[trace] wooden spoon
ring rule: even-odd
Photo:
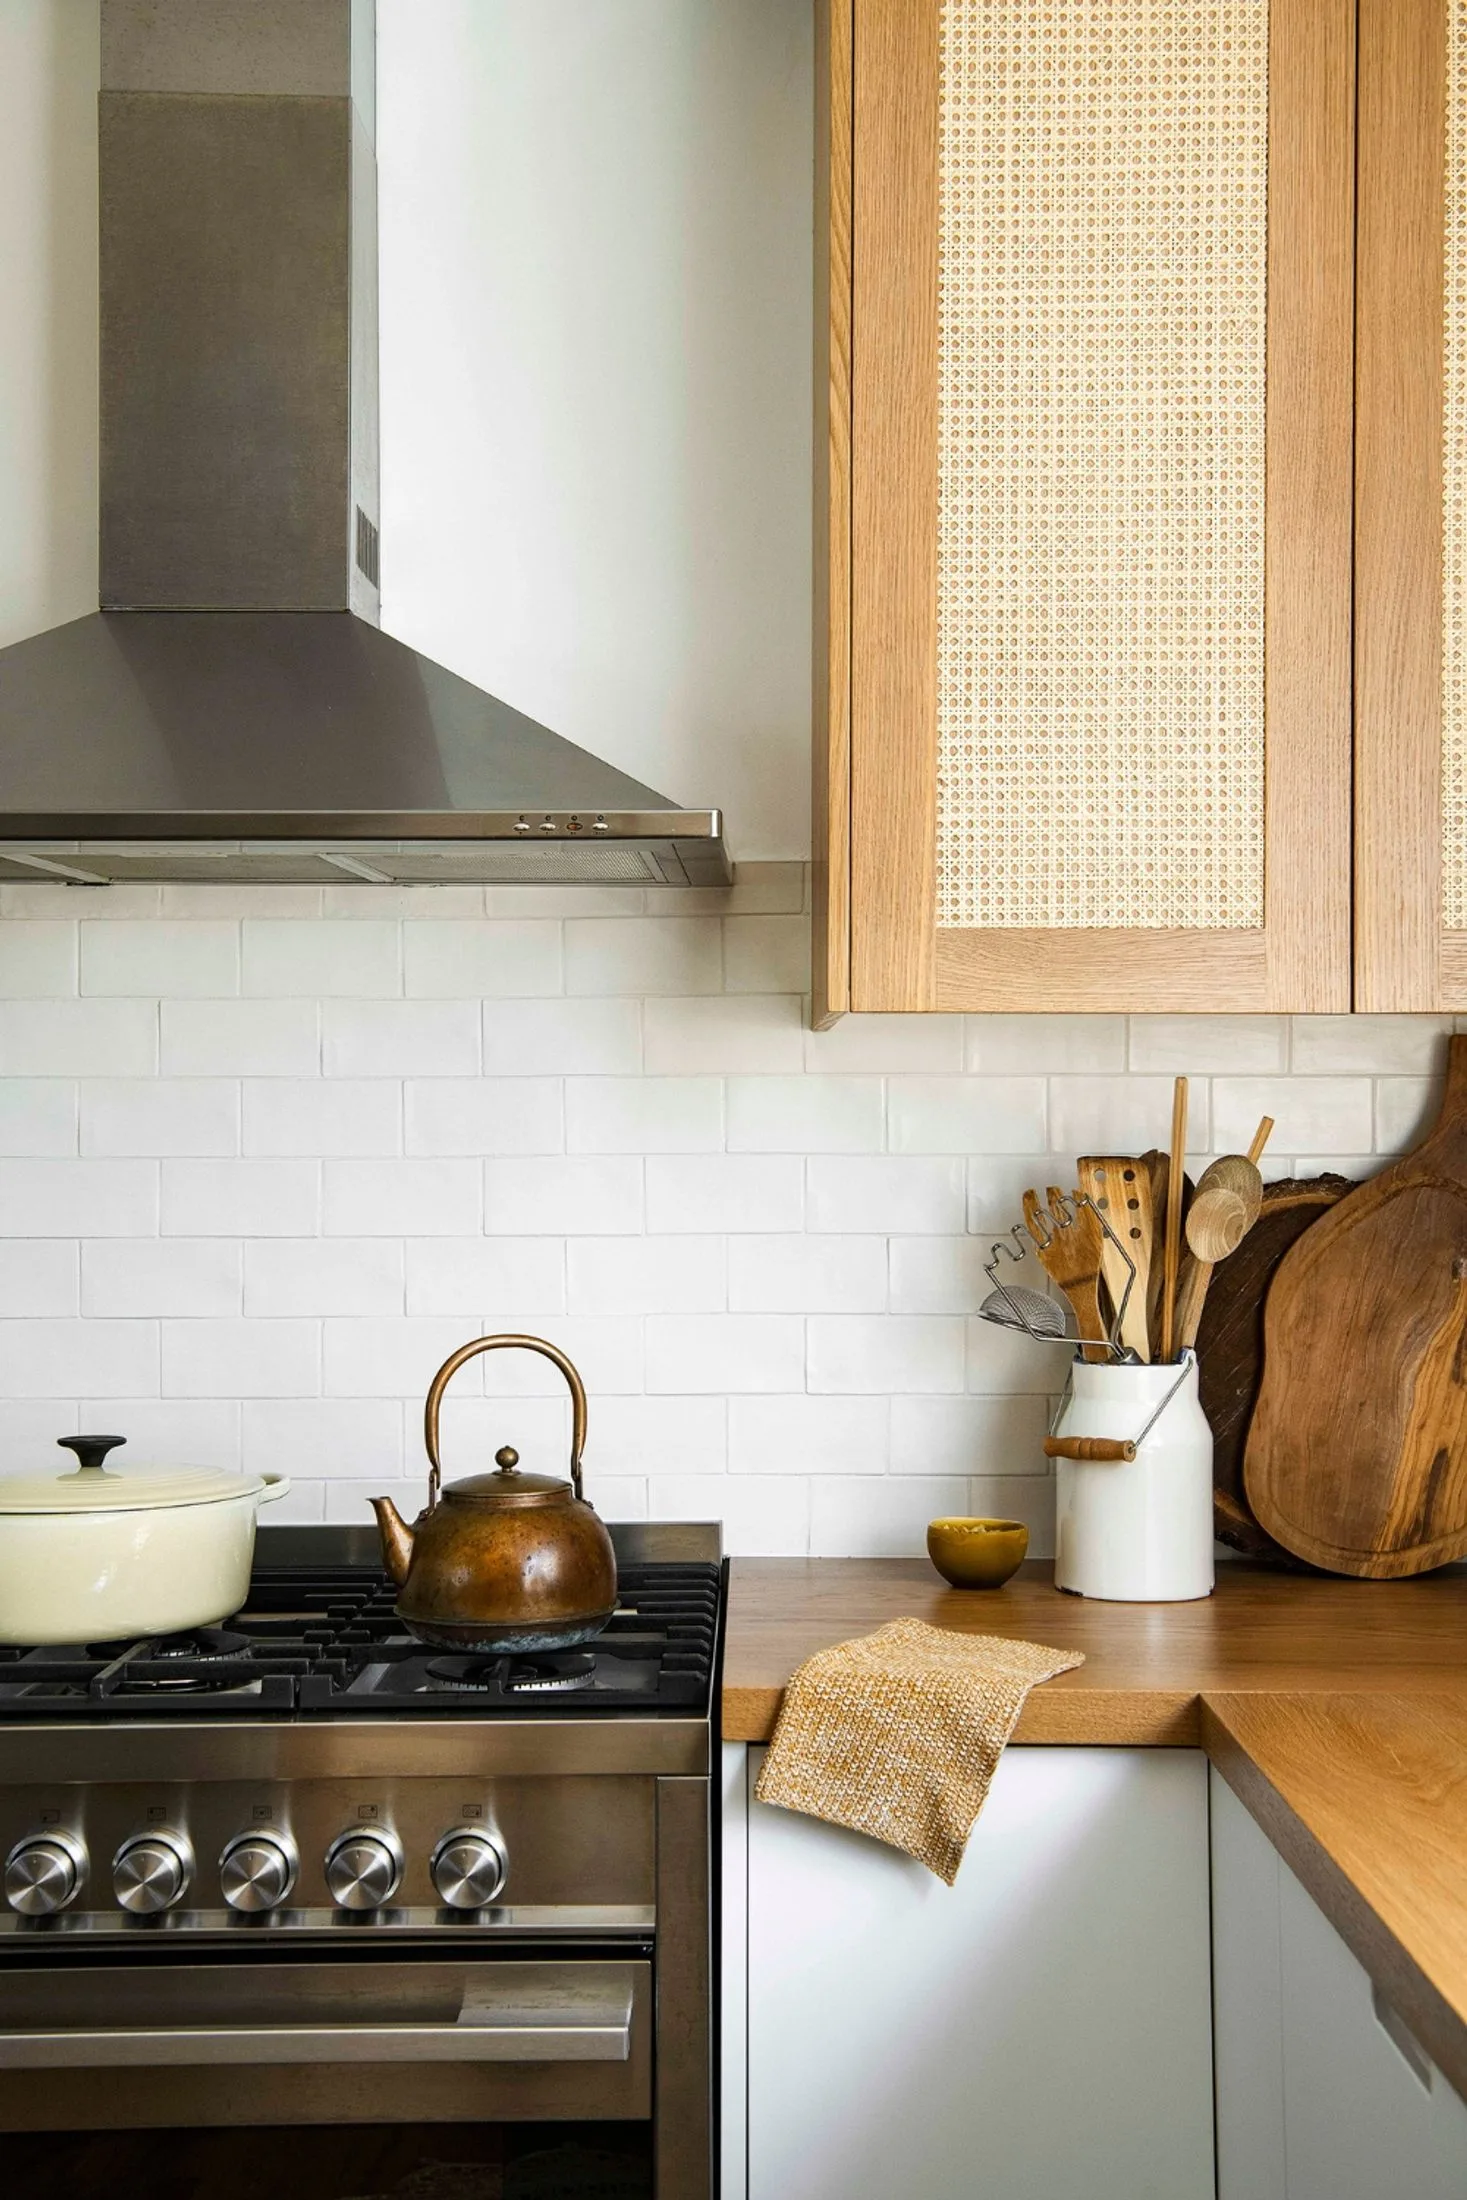
[[[1037,1245],[1041,1264],[1066,1295],[1074,1311],[1084,1359],[1101,1364],[1108,1359],[1107,1333],[1100,1305],[1101,1256],[1105,1240],[1098,1216],[1089,1206],[1071,1207],[1059,1187],[1048,1187],[1048,1240],[1041,1243],[1034,1226],[1038,1216],[1031,1211],[1031,1195],[1024,1195],[1025,1216]]]
[[[1179,1076],[1175,1081],[1171,1145],[1168,1164],[1165,1222],[1163,1287],[1160,1320],[1160,1360],[1168,1363],[1174,1356],[1175,1314],[1181,1236],[1185,1154],[1188,1108],[1188,1079]]]
[[[1243,1201],[1247,1214],[1246,1228],[1250,1230],[1257,1219],[1263,1196],[1263,1180],[1255,1162],[1241,1155],[1224,1155],[1211,1162],[1197,1182],[1197,1194],[1221,1188],[1236,1194]]]
[[[1186,1219],[1186,1236],[1189,1255],[1178,1300],[1176,1328],[1179,1349],[1195,1346],[1197,1332],[1214,1265],[1235,1251],[1251,1223],[1245,1200],[1222,1185],[1203,1191],[1204,1175]]]
[[[1077,1165],[1080,1190],[1089,1198],[1125,1248],[1125,1253],[1103,1236],[1102,1273],[1113,1309],[1124,1309],[1120,1316],[1119,1342],[1135,1351],[1140,1361],[1150,1361],[1148,1310],[1153,1229],[1153,1215],[1150,1172],[1142,1160],[1124,1157],[1081,1157]],[[1134,1266],[1134,1275],[1127,1265],[1127,1255]]]

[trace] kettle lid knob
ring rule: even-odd
[[[506,1474],[511,1472],[518,1466],[519,1454],[512,1446],[506,1445],[495,1453],[495,1464]]]

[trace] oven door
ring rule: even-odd
[[[306,1960],[67,1966],[0,1973],[0,2127],[14,2131],[262,2123],[645,2119],[651,2112],[652,1970],[647,1960]]]

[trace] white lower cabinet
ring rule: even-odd
[[[1467,2107],[1372,1988],[1368,1975],[1239,1801],[1216,1773],[1212,1775],[1214,1982],[1219,2200],[1463,2200],[1467,2192]]]
[[[729,1746],[725,1760],[723,2197],[734,2200],[1210,2200],[1214,2190],[1206,1766],[1196,1751],[1018,1747],[1005,1753],[954,1890],[881,1844],[750,1800],[762,1752]]]

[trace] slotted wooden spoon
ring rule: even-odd
[[[1119,1342],[1135,1351],[1142,1362],[1150,1360],[1149,1317],[1150,1276],[1154,1227],[1151,1174],[1143,1160],[1129,1157],[1081,1157],[1077,1164],[1080,1191],[1088,1197],[1125,1248],[1125,1254],[1102,1233],[1102,1274],[1113,1310],[1125,1307],[1120,1316]],[[1126,1255],[1134,1265],[1134,1276],[1128,1267]]]
[[[1048,1213],[1040,1207],[1036,1195],[1025,1193],[1023,1205],[1026,1219],[1044,1269],[1063,1291],[1074,1311],[1083,1357],[1092,1363],[1108,1360],[1107,1331],[1100,1305],[1101,1257],[1105,1241],[1098,1215],[1087,1205],[1072,1206],[1058,1186],[1047,1187]],[[1047,1222],[1047,1238],[1039,1233]]]

